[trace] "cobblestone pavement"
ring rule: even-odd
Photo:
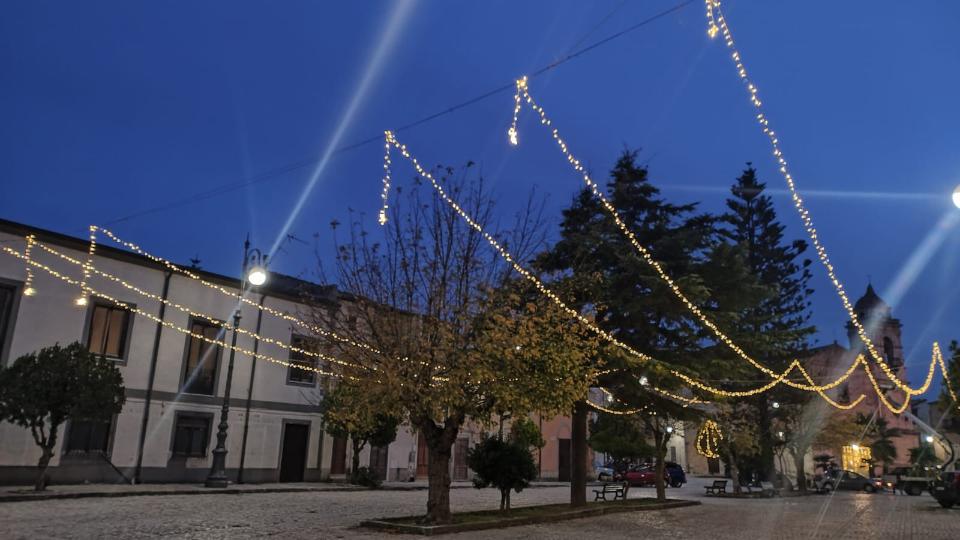
[[[377,538],[385,535],[354,528],[360,520],[375,517],[411,515],[423,512],[426,492],[321,492],[226,495],[154,496],[36,501],[0,504],[0,538],[148,538],[165,537],[202,539],[272,537],[283,538]],[[586,537],[631,538],[785,539],[885,538],[889,539],[960,540],[960,509],[943,510],[927,495],[916,497],[887,494],[858,494],[848,493],[775,499],[721,499],[701,496],[703,481],[695,480],[691,485],[668,491],[669,497],[701,499],[704,505],[664,511],[623,513],[600,517],[447,536],[461,540],[488,538],[548,538],[581,540]],[[457,489],[450,492],[454,510],[494,508],[498,503],[498,494],[492,490]],[[570,497],[568,487],[530,489],[514,496],[514,506],[564,502]],[[652,489],[633,489],[631,496],[652,496]],[[388,535],[395,539],[415,537]]]

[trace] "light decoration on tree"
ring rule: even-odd
[[[718,424],[714,421],[708,419],[703,422],[697,435],[695,446],[698,453],[703,456],[709,458],[719,458],[719,444],[723,436]]]
[[[829,279],[838,295],[851,323],[855,329],[868,354],[895,386],[906,394],[905,402],[899,407],[892,407],[879,388],[869,368],[865,366],[865,370],[880,398],[886,406],[895,412],[905,410],[912,396],[919,395],[926,391],[929,385],[930,377],[919,387],[915,389],[901,381],[876,349],[859,319],[833,266],[825,248],[821,243],[809,211],[805,206],[783,153],[779,138],[775,131],[771,128],[769,119],[765,113],[758,95],[759,89],[748,75],[744,64],[718,0],[705,0],[708,33],[712,38],[721,33],[729,50],[737,72],[747,91],[749,99],[757,111],[756,119],[763,133],[767,136],[780,171],[788,186],[793,203],[822,265],[826,270]],[[931,365],[931,373],[940,353],[938,344],[934,343]],[[943,368],[945,385],[952,397],[956,395]],[[943,364],[942,357],[938,363]]]

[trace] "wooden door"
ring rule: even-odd
[[[416,476],[420,478],[428,476],[429,454],[425,437],[421,431],[418,436],[417,451],[417,455]]]
[[[344,437],[335,437],[333,441],[330,474],[333,475],[341,475],[345,474],[346,459],[347,439]]]
[[[309,426],[305,424],[286,424],[284,428],[279,476],[279,482],[303,482],[306,463],[308,439],[309,435]]]
[[[469,438],[457,438],[454,449],[454,465],[453,480],[458,480],[460,481],[467,480],[468,476],[467,453],[468,455],[469,442]]]
[[[571,480],[571,468],[572,464],[571,453],[571,439],[558,439],[559,446],[558,461],[558,480],[565,482]]]

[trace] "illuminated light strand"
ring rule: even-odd
[[[106,228],[93,225],[92,229],[103,233],[114,242],[132,251],[185,276],[200,283],[205,286],[232,298],[238,298],[237,294],[221,286],[205,280],[198,275],[163,258],[152,254],[144,250],[140,246],[122,239]],[[385,355],[380,350],[366,343],[360,342],[301,320],[289,314],[271,307],[263,305],[244,296],[239,296],[240,301],[259,310],[266,312],[329,339],[348,344],[355,347],[360,348],[379,355]]]
[[[87,305],[89,293],[87,283],[90,276],[90,269],[93,264],[93,259],[96,249],[96,226],[91,225],[89,228],[89,242],[86,262],[82,266],[82,278],[79,285],[82,294],[76,299],[75,303],[78,307]]]
[[[386,131],[387,153],[394,147],[407,159],[411,162],[419,175],[427,179],[438,193],[443,201],[456,211],[465,222],[484,237],[487,241],[514,270],[527,279],[543,294],[549,298],[560,308],[602,338],[646,362],[659,362],[651,357],[637,351],[596,326],[587,318],[569,306],[531,272],[517,262],[515,258],[491,235],[486,231],[446,193],[436,180],[409,151],[405,145],[400,143],[391,131]],[[772,382],[752,391],[729,391],[705,384],[674,369],[668,369],[671,374],[702,390],[725,397],[742,397],[766,391],[781,383],[787,384],[799,389],[818,392],[831,403],[835,403],[823,394],[823,390],[835,387],[848,377],[856,367],[856,361],[841,378],[825,385],[807,385],[793,382],[786,378],[792,370],[798,367],[806,373],[799,361],[795,360],[783,373],[771,372],[774,378]],[[659,388],[652,388],[664,396],[689,403],[708,403],[708,402],[676,395]],[[807,373],[807,379],[812,381]],[[543,123],[549,122],[546,118]]]
[[[739,396],[752,395],[768,390],[780,382],[796,388],[808,391],[819,391],[829,389],[840,384],[842,379],[820,386],[814,384],[806,385],[788,380],[785,376],[799,363],[796,359],[785,372],[779,374],[752,358],[719,329],[693,302],[689,300],[649,251],[641,244],[632,231],[621,219],[617,210],[609,201],[578,159],[572,154],[557,128],[552,128],[552,136],[567,160],[577,173],[581,175],[586,185],[599,200],[621,231],[639,253],[645,262],[649,264],[680,301],[722,342],[744,360],[773,378],[776,383],[751,391],[727,392],[712,386],[698,384],[699,388],[721,395],[730,396]],[[516,81],[515,103],[520,103],[522,97],[539,116],[541,124],[550,127],[553,123],[543,107],[538,104],[530,94],[526,76]],[[515,107],[510,133],[516,134],[519,113],[519,108]],[[844,379],[849,376],[856,367],[855,361],[846,372]],[[679,375],[688,380],[685,376]]]
[[[388,203],[390,186],[391,170],[390,142],[385,142],[384,162],[383,167],[384,169],[382,194],[381,192],[382,206],[378,216],[378,221],[381,226],[386,224],[388,220],[388,215],[389,205]]]
[[[262,360],[292,368],[315,372],[321,375],[335,377],[342,376],[336,373],[326,371],[318,367],[314,367],[282,360],[258,353],[252,351],[239,346],[234,346],[222,340],[212,339],[162,319],[141,309],[127,304],[107,294],[87,286],[87,290],[90,295],[105,299],[137,315],[144,317],[173,330],[217,346],[223,347],[228,350],[232,350],[259,360]],[[35,268],[38,268],[59,279],[71,285],[80,286],[81,281],[70,277],[48,266],[31,259],[27,260],[24,255],[8,247],[3,246],[3,251],[9,255],[22,259]],[[342,377],[356,379],[353,377],[343,375]],[[214,319],[208,319],[212,322],[218,322]]]
[[[754,359],[738,346],[727,336],[691,301],[687,298],[673,280],[651,254],[637,239],[635,235],[620,218],[616,209],[609,201],[578,159],[572,154],[557,128],[552,128],[552,136],[567,160],[612,217],[615,223],[642,257],[668,286],[677,298],[722,342],[744,360],[773,378],[773,383],[748,391],[728,391],[701,383],[679,372],[671,372],[699,389],[719,395],[731,397],[742,397],[761,393],[781,383],[801,390],[817,392],[832,405],[839,408],[849,408],[841,406],[827,396],[823,392],[839,385],[854,372],[861,360],[866,371],[870,369],[862,358],[857,358],[839,378],[827,384],[816,385],[796,358],[785,372],[779,374]],[[541,106],[530,95],[526,77],[517,80],[517,92],[515,99],[522,97],[539,116],[543,126],[552,126],[552,121]],[[930,373],[925,383],[916,389],[906,387],[911,395],[923,394],[929,386],[936,360],[934,356],[931,360]],[[809,384],[796,383],[785,377],[793,368],[799,368]],[[885,363],[880,363],[889,378],[899,383],[898,379],[887,367]],[[515,113],[510,133],[515,133],[518,117]],[[757,91],[756,86],[749,84],[751,94],[755,97]],[[760,107],[759,99],[754,97],[755,106]],[[934,343],[934,350],[939,350],[938,344]],[[890,406],[891,411],[895,411],[899,408]],[[946,370],[942,371],[946,382]],[[948,389],[953,393],[947,380]],[[777,143],[775,138],[771,141]]]
[[[443,201],[447,204],[472,228],[477,231],[516,272],[531,282],[540,293],[548,297],[567,314],[604,339],[628,352],[643,361],[647,362],[656,360],[636,350],[595,325],[585,316],[565,303],[558,295],[549,288],[530,271],[518,263],[514,257],[489,233],[481,226],[454,200],[447,193],[430,172],[423,168],[419,162],[409,151],[405,145],[400,143],[392,132],[388,130],[385,134],[386,142],[386,153],[390,152],[391,148],[395,148],[412,164],[419,175],[428,179],[432,186],[438,193]],[[656,391],[665,396],[689,403],[706,403],[699,400],[676,395],[659,388],[651,387]],[[390,176],[383,183],[390,185]],[[388,168],[387,175],[391,174]]]
[[[771,127],[758,96],[758,87],[748,75],[740,53],[735,43],[718,0],[705,0],[708,25],[708,34],[713,38],[717,33],[717,27],[722,34],[736,68],[738,74],[748,92],[750,100],[757,111],[756,119],[770,143],[773,155],[777,160],[780,172],[787,184],[795,207],[804,225],[806,231],[824,268],[861,340],[870,356],[880,367],[890,381],[909,396],[918,395],[924,392],[927,385],[922,385],[923,390],[911,388],[908,384],[903,383],[878,352],[858,317],[842,284],[836,274],[832,263],[825,248],[821,243],[809,211],[804,204],[784,156],[777,134]],[[956,395],[944,370],[944,381],[951,395]],[[934,349],[940,350],[935,342]]]
[[[620,217],[617,210],[604,194],[600,187],[570,150],[566,142],[561,136],[557,128],[553,128],[550,133],[568,162],[581,177],[586,185],[611,217],[616,225],[645,262],[655,271],[658,276],[691,313],[723,343],[736,354],[758,369],[772,377],[775,381],[806,390],[817,390],[817,388],[806,388],[783,377],[791,370],[792,366],[784,374],[779,374],[752,358],[730,338],[689,299],[645,246],[640,243],[635,234]],[[553,123],[542,106],[535,101],[529,91],[526,76],[517,80],[515,100],[518,104],[522,98],[539,116],[541,125],[550,127]],[[510,132],[516,132],[519,114],[516,108]],[[755,393],[759,393],[766,390],[759,389]],[[736,395],[753,395],[736,393]],[[765,389],[773,388],[768,385]]]
[[[652,361],[653,359],[622,342],[607,332],[593,325],[588,318],[562,301],[557,294],[550,289],[530,271],[516,261],[512,254],[503,247],[498,240],[485,230],[455,201],[450,197],[430,172],[424,169],[417,159],[409,151],[406,145],[400,143],[391,131],[386,131],[387,153],[392,148],[396,148],[412,164],[419,175],[428,180],[444,202],[450,206],[468,225],[480,234],[515,271],[528,280],[543,294],[549,298],[566,313],[608,341],[622,348],[643,361]]]
[[[26,277],[24,285],[23,294],[26,296],[32,296],[36,294],[36,290],[33,285],[34,276],[32,266],[26,263],[25,267]],[[31,260],[32,248],[36,241],[35,234],[31,234],[26,237],[24,254],[26,262]]]
[[[205,319],[227,330],[234,329],[231,323],[223,321],[203,312],[199,312],[158,295],[144,290],[118,277],[98,269],[92,264],[87,266],[88,284],[92,275],[100,276],[140,295],[155,301],[165,304],[189,315]],[[289,345],[279,340],[258,334],[238,326],[235,330],[239,333],[260,341],[274,345],[289,351],[301,354],[347,367],[377,371],[376,367],[361,366],[347,362],[317,351],[313,351]],[[45,251],[75,265],[84,266],[84,263],[46,245],[40,242],[35,242],[36,245]]]
[[[587,400],[585,403],[592,408],[598,411],[608,414],[620,416],[624,416],[638,414],[642,411],[642,409],[620,410],[610,409]]]
[[[722,433],[718,424],[715,421],[707,419],[701,426],[696,438],[695,447],[698,453],[708,458],[719,458],[719,444],[723,437]]]

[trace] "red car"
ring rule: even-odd
[[[655,484],[655,477],[656,469],[652,466],[641,466],[643,467],[634,468],[624,473],[623,478],[632,486],[650,486]],[[665,474],[665,483],[669,484],[668,475]]]

